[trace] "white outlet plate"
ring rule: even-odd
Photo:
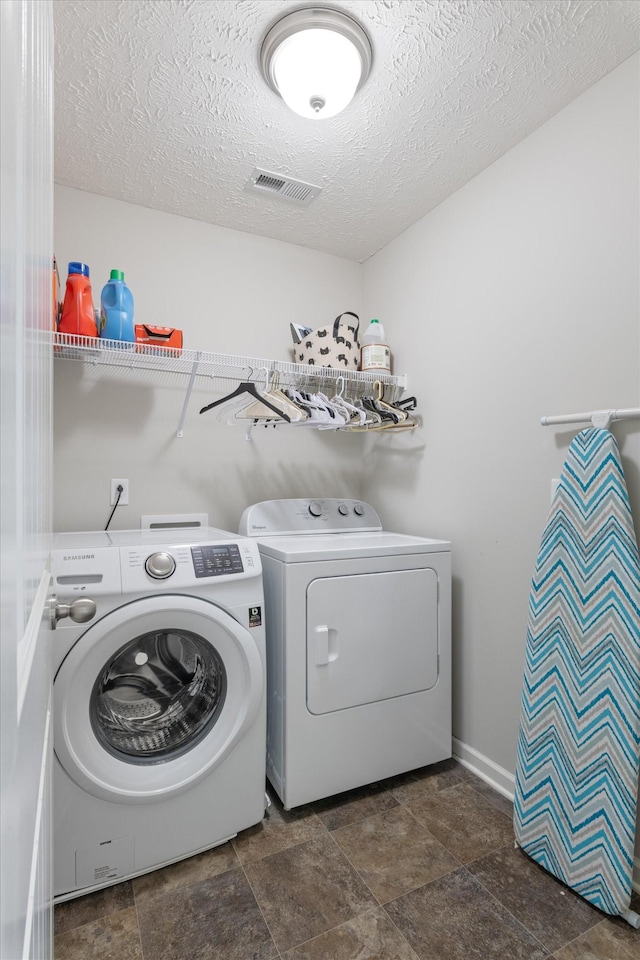
[[[115,505],[118,498],[118,492],[117,487],[122,484],[123,491],[118,502],[118,506],[129,505],[129,479],[111,479],[111,492],[110,505]]]

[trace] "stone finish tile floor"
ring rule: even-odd
[[[263,821],[221,846],[168,867],[55,907],[55,960],[640,960],[640,932],[599,912],[555,880],[514,847],[510,803],[453,759],[288,812],[275,798]],[[631,905],[640,913],[640,897],[635,895]]]

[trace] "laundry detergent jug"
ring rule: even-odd
[[[134,311],[133,295],[124,281],[124,272],[114,269],[110,272],[110,279],[101,291],[100,336],[103,338],[131,342],[135,342]]]
[[[391,365],[390,349],[386,339],[383,324],[377,319],[372,319],[365,332],[361,341],[360,360],[360,370],[384,373],[390,373]]]
[[[70,262],[61,318],[58,327],[58,332],[88,337],[98,337],[98,332],[95,320],[90,279],[90,273],[88,265],[80,262]]]

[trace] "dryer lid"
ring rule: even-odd
[[[365,533],[343,533],[327,536],[274,536],[257,539],[260,552],[263,556],[269,556],[287,563],[366,558],[402,556],[417,554],[421,555],[442,552],[450,552],[451,546],[449,542],[381,531]]]

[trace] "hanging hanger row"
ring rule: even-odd
[[[258,384],[262,378],[258,372],[263,371],[265,390],[276,381],[282,389],[301,389],[309,392],[344,393],[346,384],[351,395],[360,396],[372,393],[377,378],[370,373],[347,371],[343,373],[340,369],[311,364],[307,365],[273,361],[250,360],[244,367],[244,374],[230,379]],[[388,377],[386,375],[381,378],[384,383],[385,399],[395,402],[401,395],[406,386],[406,378],[402,376]],[[215,370],[207,375],[215,380],[219,375]],[[219,373],[220,378],[227,378],[227,374]],[[205,372],[203,367],[198,373],[202,376]],[[224,403],[227,399],[224,397],[219,400]]]
[[[249,421],[246,439],[250,440],[253,427],[257,425],[275,426],[284,422],[296,427],[333,430],[342,429],[357,431],[414,428],[419,422],[411,413],[417,406],[415,396],[390,403],[385,398],[384,386],[381,381],[365,382],[364,386],[372,391],[371,396],[358,390],[351,396],[346,394],[346,382],[344,377],[330,378],[334,388],[329,396],[321,387],[323,378],[322,374],[311,375],[295,389],[290,387],[281,390],[277,371],[270,379],[268,369],[264,367],[265,382],[263,391],[258,390],[254,381],[250,379],[239,384],[231,393],[206,405],[200,410],[201,414],[215,408],[223,408],[226,415],[233,414],[227,421],[230,425]]]

